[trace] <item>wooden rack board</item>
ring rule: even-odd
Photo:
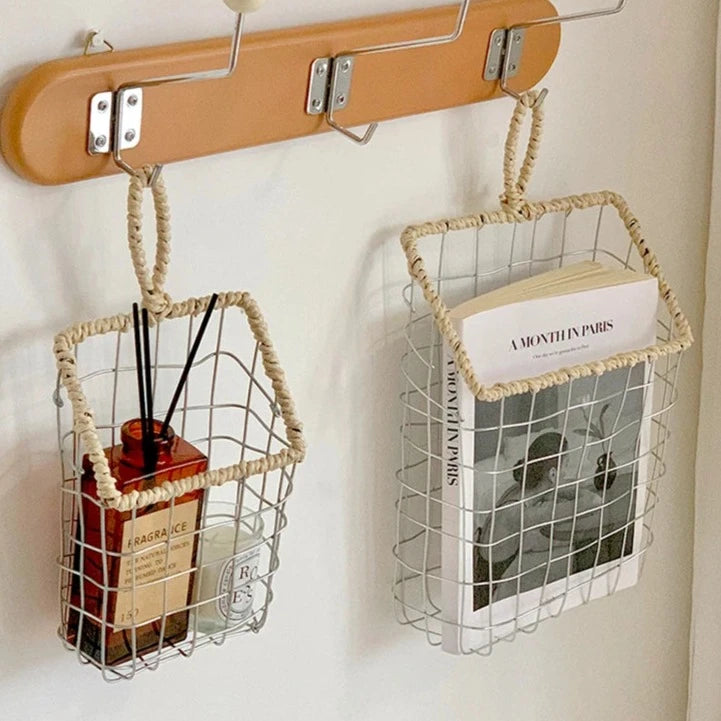
[[[154,87],[145,93],[141,143],[122,155],[134,168],[146,163],[166,163],[319,133],[330,129],[323,117],[305,114],[310,67],[314,59],[382,43],[447,34],[452,30],[459,6],[445,7],[251,34],[244,38],[236,73],[227,79]],[[224,66],[227,61],[229,42],[223,38],[54,60],[35,68],[14,87],[0,119],[0,149],[10,167],[22,177],[39,184],[62,184],[120,172],[109,155],[87,154],[89,103],[94,93],[116,89],[121,83]],[[335,120],[349,127],[492,99],[502,95],[498,82],[482,79],[492,30],[557,13],[549,0],[482,0],[471,5],[463,34],[457,41],[444,45],[363,56],[357,59],[348,108],[338,113]],[[528,29],[519,73],[512,83],[518,91],[537,85],[550,68],[559,48],[560,30],[557,24]],[[337,142],[349,142],[339,136]]]

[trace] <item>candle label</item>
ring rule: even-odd
[[[175,505],[174,509],[168,508],[131,519],[124,523],[122,543],[122,553],[132,553],[121,558],[118,579],[118,590],[114,618],[115,628],[123,628],[139,624],[186,607],[188,603],[188,592],[192,573],[182,573],[192,568],[198,500]],[[161,582],[169,576],[175,576],[169,580]]]
[[[260,547],[250,550],[227,562],[223,567],[218,580],[216,611],[224,623],[227,619],[229,625],[237,624],[247,619],[252,614],[254,587],[257,578],[260,553]]]

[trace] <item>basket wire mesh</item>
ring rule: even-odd
[[[455,653],[489,654],[496,643],[536,629],[541,621],[635,583],[653,537],[652,522],[669,434],[669,413],[676,400],[681,353],[670,353],[651,361],[493,402],[475,401],[475,416],[458,420],[449,409],[444,394],[444,365],[453,361],[429,304],[414,277],[402,293],[410,314],[405,329],[406,349],[402,358],[403,375],[401,449],[395,554],[394,600],[399,622],[423,632],[429,643]],[[419,233],[419,252],[434,289],[448,307],[520,279],[584,260],[599,261],[608,266],[645,271],[642,259],[622,222],[609,206],[575,208],[568,204],[562,211],[538,212],[530,219],[467,223],[440,222],[437,232]],[[444,502],[443,487],[448,461],[445,438],[455,422],[474,439],[474,458],[458,458],[459,472],[474,479],[474,497],[468,497],[466,485],[461,483],[459,504]],[[553,489],[544,491],[549,510],[546,515],[528,512],[535,502],[529,477],[529,452],[539,436],[555,434],[557,444],[534,461],[557,470]],[[658,343],[672,341],[678,333],[666,305],[659,301]],[[502,537],[499,530],[514,512],[515,530]],[[459,568],[443,562],[455,552]],[[450,531],[449,517],[456,519],[458,533]],[[510,546],[518,549],[510,563],[506,557]]]
[[[296,456],[270,470],[246,477],[223,477],[221,485],[171,497],[169,501],[127,511],[112,510],[97,498],[81,436],[73,426],[72,409],[59,377],[55,397],[62,468],[60,586],[61,622],[58,635],[82,662],[98,667],[107,681],[133,678],[138,671],[155,668],[173,657],[190,657],[199,647],[222,644],[231,637],[263,628],[273,596],[273,579],[279,565],[279,541],[287,523],[286,504],[292,490]],[[216,307],[172,421],[178,436],[193,449],[191,461],[174,462],[160,473],[133,476],[129,486],[140,488],[202,470],[221,468],[268,457],[290,448],[276,392],[264,372],[261,343],[250,333],[243,313],[236,307]],[[119,330],[89,338],[73,348],[81,386],[94,415],[97,434],[110,459],[121,451],[123,422],[137,415],[137,392],[132,333]],[[155,324],[151,332],[153,393],[157,417],[163,418],[197,329],[197,319],[191,314]],[[119,533],[122,526],[122,546],[108,540]]]

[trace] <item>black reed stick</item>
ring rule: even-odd
[[[140,329],[140,321],[138,304],[134,303],[132,308],[134,327],[134,336],[137,378],[139,401],[144,468],[147,468],[149,459],[147,455],[148,446],[147,441],[145,393],[143,372],[142,351]]]
[[[148,467],[145,471],[154,472],[156,463],[153,407],[153,394],[151,374],[152,370],[150,352],[149,319],[147,308],[142,308],[142,315],[143,336],[144,350],[144,358],[145,386],[147,417],[147,434],[148,450],[149,454],[148,459]]]
[[[161,437],[166,437],[170,423],[184,386],[186,382],[191,368],[205,332],[218,297],[218,294],[213,294],[204,315],[199,329],[182,372],[160,432]]]

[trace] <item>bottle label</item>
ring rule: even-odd
[[[224,624],[233,625],[243,622],[251,615],[253,608],[254,585],[257,579],[260,553],[260,547],[250,550],[227,562],[223,567],[219,576],[217,591],[216,611]]]
[[[115,628],[124,628],[166,615],[187,607],[189,589],[192,575],[193,555],[198,507],[198,500],[175,504],[174,509],[168,508],[140,516],[124,522],[122,544],[122,555],[119,566],[114,622]]]

